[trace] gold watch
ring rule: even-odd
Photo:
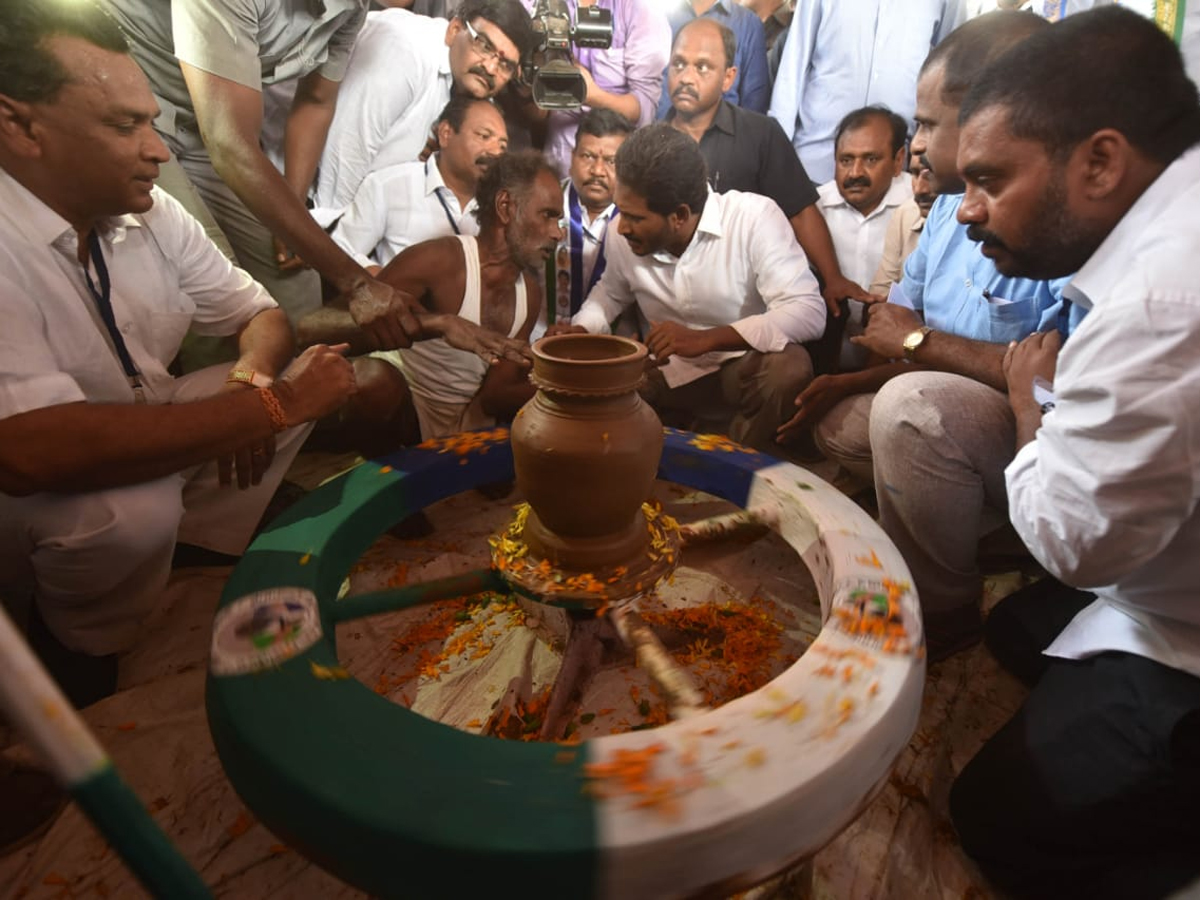
[[[916,353],[933,329],[928,326],[923,326],[907,334],[902,343],[905,360],[914,361]]]
[[[234,368],[229,373],[225,383],[234,383],[243,384],[257,388],[265,388],[270,387],[273,383],[273,379],[266,375],[250,369],[238,368]]]

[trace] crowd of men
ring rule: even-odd
[[[929,656],[938,660],[981,640],[1031,687],[1025,706],[961,771],[948,802],[963,847],[995,885],[1018,896],[1165,896],[1200,874],[1188,824],[1200,800],[1200,599],[1191,568],[1200,546],[1200,298],[1200,100],[1177,45],[1155,22],[1107,3],[1054,4],[1059,21],[1008,9],[971,17],[962,0],[800,0],[788,25],[779,4],[736,5],[728,0],[591,0],[613,13],[613,46],[577,52],[586,95],[581,110],[539,110],[520,74],[537,44],[529,2],[450,0],[435,17],[348,0],[236,3],[216,0],[0,0],[0,588],[37,652],[77,706],[115,690],[118,654],[132,647],[182,550],[239,556],[289,465],[314,427],[373,453],[507,420],[530,398],[529,343],[543,333],[616,331],[643,339],[653,358],[642,393],[668,424],[719,430],[752,448],[785,457],[819,453],[873,486],[880,523],[906,559],[921,601]],[[980,539],[1009,526],[1049,576],[981,616]],[[31,833],[48,809],[36,769],[0,766],[0,846]]]

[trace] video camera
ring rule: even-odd
[[[539,41],[521,63],[522,79],[531,89],[534,102],[542,109],[575,109],[582,105],[586,97],[586,84],[582,75],[575,67],[571,50],[572,43],[579,47],[606,49],[611,46],[613,32],[611,11],[593,6],[579,8],[576,21],[572,22],[565,0],[538,0],[532,16],[532,27]]]

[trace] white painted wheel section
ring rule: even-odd
[[[699,786],[679,792],[674,814],[661,807],[635,808],[633,794],[598,801],[598,832],[602,859],[599,895],[616,900],[685,896],[707,886],[727,882],[731,892],[754,883],[819,850],[857,817],[911,738],[920,710],[925,667],[919,606],[904,559],[876,523],[843,494],[805,470],[784,462],[757,471],[746,508],[762,515],[799,554],[813,574],[821,600],[823,629],[814,643],[795,664],[763,688],[708,713],[654,729],[597,738],[589,742],[590,759],[604,763],[618,750],[639,750],[659,743],[666,748],[655,757],[654,778],[700,779]],[[846,632],[831,611],[849,604],[854,589],[878,590],[883,578],[908,586],[898,603],[912,650],[886,653],[878,640]],[[728,883],[729,872],[742,873],[735,883]]]

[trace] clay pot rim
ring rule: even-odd
[[[542,337],[531,346],[536,358],[557,366],[575,366],[602,367],[625,366],[632,362],[645,360],[649,353],[648,348],[642,343],[622,336],[599,334],[580,334],[576,333]],[[574,358],[555,355],[547,351],[546,346],[559,342],[566,344],[585,342],[596,344],[603,343],[629,348],[627,352],[607,358]]]

